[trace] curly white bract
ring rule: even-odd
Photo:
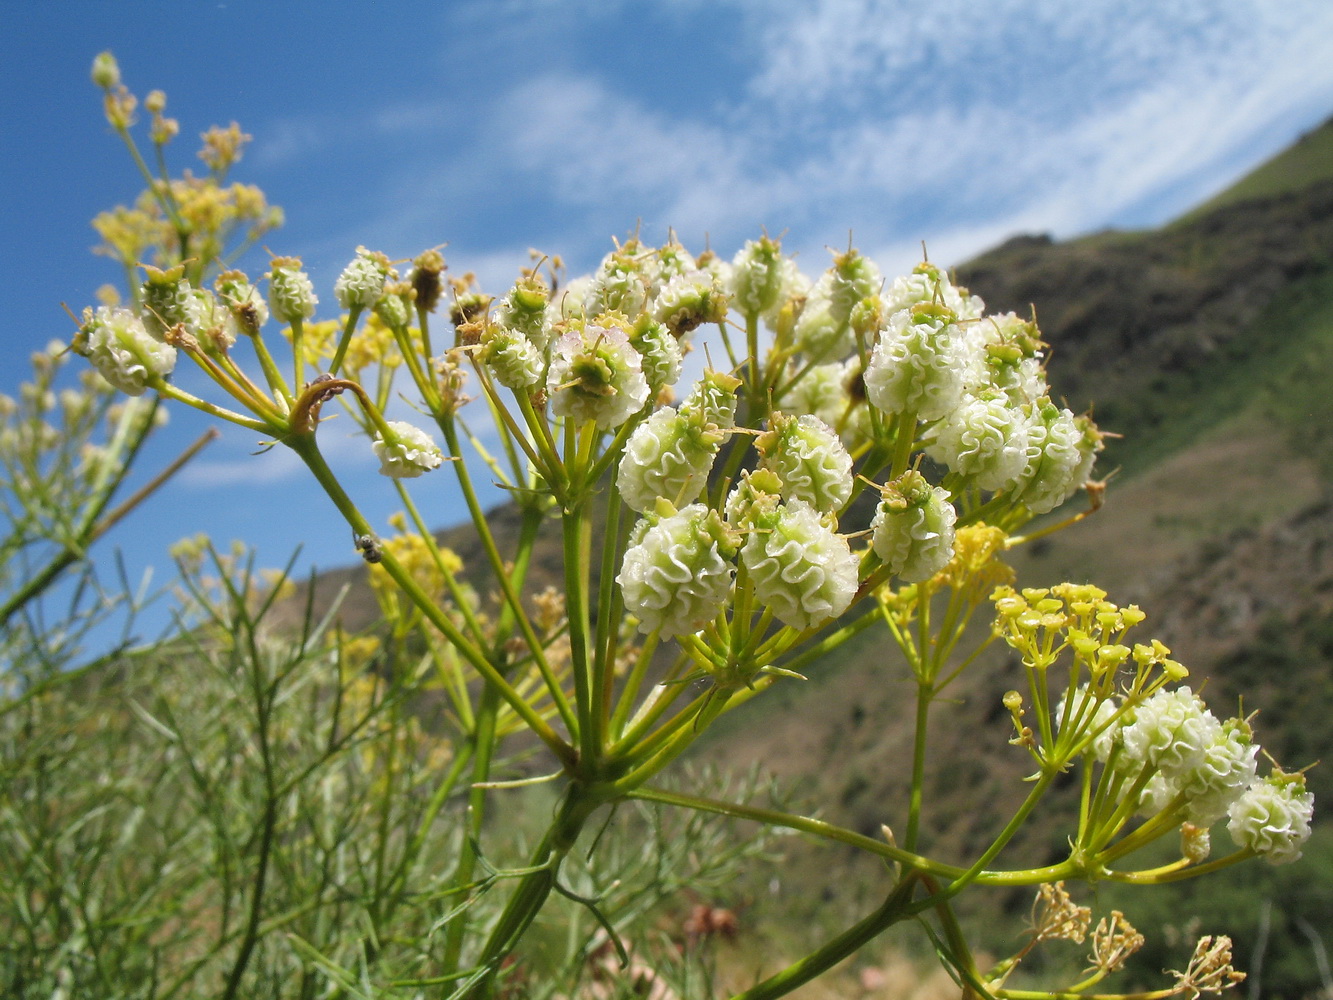
[[[642,408],[649,395],[648,383],[642,372],[641,358],[629,343],[626,333],[617,327],[602,327],[590,323],[581,330],[567,330],[553,346],[553,355],[548,372],[547,386],[553,414],[579,421],[593,421],[601,429],[617,427]]]
[[[440,466],[443,461],[443,454],[440,448],[434,444],[428,433],[408,423],[400,421],[388,421],[389,433],[377,433],[373,445],[374,452],[381,462],[380,473],[391,478],[415,478]]]
[[[143,395],[151,378],[168,376],[175,367],[176,349],[152,335],[138,316],[129,309],[102,306],[98,309],[92,320],[83,327],[75,344],[76,351],[87,357],[104,379],[114,387],[132,396]]]
[[[388,272],[387,267],[379,260],[360,249],[356,258],[346,266],[335,282],[334,291],[338,302],[344,309],[361,308],[373,308],[382,295]]]
[[[640,632],[649,633],[659,630],[664,637],[693,634],[714,618],[728,600],[734,568],[722,555],[716,532],[708,523],[709,511],[703,504],[692,504],[675,514],[661,519],[647,528],[626,553],[618,579],[626,609],[638,619]]]
[[[823,623],[843,613],[850,604],[858,585],[858,565],[845,537],[836,533],[823,522],[813,507],[801,500],[793,500],[776,508],[776,515],[751,529],[741,550],[741,557],[757,597],[785,624],[803,630]]]
[[[1004,394],[990,393],[980,396],[966,396],[961,404],[937,427],[935,440],[927,450],[930,457],[984,490],[996,491],[1007,487],[1016,481],[1026,468],[1029,423],[1026,412],[1012,404]]]
[[[954,550],[956,512],[945,489],[929,486],[930,495],[925,502],[912,504],[899,511],[884,501],[879,505],[872,521],[872,547],[893,574],[910,583],[920,583],[931,578],[949,562]]]
[[[673,407],[663,407],[652,414],[630,437],[618,469],[617,486],[623,500],[633,509],[641,513],[652,508],[658,498],[665,498],[678,505],[690,503],[697,498],[704,488],[717,451],[716,445],[722,438],[718,433],[707,437],[698,433],[697,427]]]
[[[1012,499],[1025,505],[1035,514],[1045,513],[1060,505],[1083,485],[1095,455],[1076,419],[1069,410],[1047,405],[1035,407],[1029,420],[1024,468],[1018,477]]]
[[[638,264],[620,252],[607,255],[591,278],[586,295],[585,306],[588,315],[594,315],[602,312],[615,311],[629,317],[636,317],[648,307],[650,275],[644,273]]]
[[[851,456],[831,427],[814,415],[787,416],[775,413],[771,420],[774,430],[774,439],[763,458],[762,466],[774,472],[782,481],[784,498],[803,500],[821,513],[833,513],[839,511],[850,497],[853,485]]]
[[[1254,782],[1229,808],[1228,832],[1238,845],[1251,849],[1274,864],[1288,863],[1300,859],[1302,846],[1310,835],[1310,825],[1313,813],[1313,795],[1304,788],[1303,782],[1284,776]]]
[[[920,419],[933,420],[944,416],[959,406],[965,385],[969,359],[968,346],[956,324],[933,321],[915,322],[910,312],[900,311],[892,315],[886,328],[881,334],[865,373],[866,392],[869,402],[885,413],[915,412]]]

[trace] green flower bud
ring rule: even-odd
[[[701,504],[692,504],[679,512],[645,518],[648,526],[626,552],[618,579],[626,609],[639,620],[639,629],[646,634],[659,630],[665,638],[694,633],[715,617],[729,599],[734,570],[730,560],[735,552],[735,541],[717,514]]]
[[[927,581],[947,564],[953,553],[956,513],[944,488],[930,485],[920,473],[910,470],[884,488],[883,497],[872,522],[872,547],[892,572],[910,584]]]
[[[780,243],[766,236],[758,241],[748,241],[732,261],[731,289],[735,305],[746,315],[767,316],[778,312],[799,282],[799,273],[793,260],[782,255]]]
[[[191,283],[184,278],[184,265],[177,265],[164,271],[148,265],[142,265],[147,276],[141,286],[142,314],[143,324],[153,336],[160,338],[171,328],[188,322],[190,318],[189,308],[192,291]]]
[[[534,385],[540,380],[542,361],[537,351],[522,333],[512,328],[492,324],[488,326],[482,337],[480,359],[489,366],[498,382],[507,388],[517,391]]]
[[[500,324],[522,334],[540,352],[544,351],[550,339],[550,331],[546,321],[550,294],[548,286],[540,274],[534,272],[519,279],[511,289],[501,300],[497,309],[497,319]]]

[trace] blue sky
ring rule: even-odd
[[[273,252],[303,256],[326,304],[338,272],[360,243],[403,259],[442,242],[453,271],[475,270],[488,291],[502,291],[532,247],[563,255],[574,273],[591,268],[616,236],[641,226],[656,241],[671,227],[692,250],[710,242],[726,256],[762,229],[782,233],[813,275],[848,235],[890,275],[911,267],[924,239],[934,261],[954,264],[1019,231],[1069,236],[1102,228],[1155,226],[1202,199],[1333,114],[1333,5],[1323,0],[935,0],[821,0],[805,4],[712,0],[501,0],[444,3],[81,2],[15,7],[0,41],[6,83],[0,98],[0,220],[7,242],[0,292],[9,307],[0,342],[8,359],[0,391],[14,392],[31,350],[73,331],[59,304],[79,310],[116,269],[92,254],[91,216],[138,193],[137,175],[105,122],[87,71],[96,52],[111,48],[135,93],[162,88],[183,128],[174,150],[177,169],[191,164],[198,132],[236,119],[255,140],[233,178],[260,185],[287,213],[287,225],[265,241]],[[107,542],[129,551],[131,567],[166,566],[165,546],[196,531],[254,542],[269,565],[303,544],[302,565],[336,566],[354,559],[350,536],[297,466],[278,451],[256,458],[254,435],[234,431]],[[334,445],[355,493],[379,519],[395,509],[363,441]],[[440,524],[457,519],[457,501],[442,474],[416,491],[419,504]],[[205,419],[177,411],[159,456],[201,432]]]

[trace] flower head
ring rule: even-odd
[[[763,456],[762,465],[776,474],[783,483],[782,495],[789,499],[801,499],[822,513],[837,513],[850,497],[853,485],[851,456],[833,430],[819,418],[811,415],[791,416],[776,411],[770,419],[768,430],[756,440],[757,447]]]
[[[758,599],[770,608],[780,621],[801,631],[823,623],[842,614],[850,604],[858,587],[858,564],[845,537],[836,533],[809,503],[796,498],[782,504],[777,497],[760,495],[750,504],[744,518],[748,532],[740,554]]]
[[[381,461],[380,474],[396,479],[415,478],[440,466],[443,461],[443,453],[426,432],[408,423],[400,421],[389,421],[386,427],[376,434],[373,446],[375,454]]]
[[[605,429],[618,426],[643,407],[649,396],[649,385],[643,373],[640,355],[631,346],[623,324],[604,316],[600,323],[575,321],[569,324],[554,346],[546,383],[554,414],[582,421],[594,421],[599,428]]]
[[[290,324],[313,316],[318,301],[309,278],[301,268],[301,262],[298,258],[274,257],[270,264],[270,279],[268,297],[273,314],[279,321]]]
[[[335,282],[335,295],[343,309],[362,309],[373,308],[383,292],[384,286],[390,275],[391,265],[383,253],[369,251],[364,247],[358,247],[355,258],[346,267]]]
[[[919,583],[929,579],[949,562],[954,548],[956,512],[949,500],[949,494],[941,487],[931,486],[920,473],[910,470],[884,488],[883,497],[872,522],[872,547],[893,573],[908,582]]]
[[[660,513],[647,517],[647,526],[636,543],[627,550],[618,579],[627,610],[640,620],[639,629],[647,634],[659,629],[664,637],[692,634],[711,620],[728,599],[734,570],[729,560],[736,550],[733,538],[715,511],[695,503],[676,513],[668,502],[660,508]]]
[[[130,395],[137,396],[144,393],[153,379],[165,377],[173,370],[176,360],[176,349],[150,333],[141,319],[131,310],[102,306],[94,314],[91,309],[85,310],[84,321],[72,344],[72,349],[89,360],[106,381],[116,388]]]
[[[1290,775],[1279,772],[1254,782],[1228,809],[1228,831],[1236,844],[1253,850],[1274,864],[1288,863],[1300,859],[1302,846],[1311,834],[1310,824],[1313,814],[1313,796],[1305,787],[1304,775],[1298,774]]]

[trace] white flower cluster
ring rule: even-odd
[[[641,522],[641,534],[627,551],[618,578],[627,609],[639,619],[639,628],[647,634],[659,629],[663,636],[670,637],[694,633],[715,617],[726,604],[735,571],[729,559],[734,553],[734,541],[716,513],[702,504],[692,504],[677,512],[667,503],[660,512]]]
[[[372,309],[384,293],[384,287],[392,271],[387,258],[381,253],[369,251],[364,247],[357,247],[356,256],[346,267],[335,282],[335,295],[342,309]]]
[[[1277,864],[1297,859],[1310,832],[1313,799],[1300,777],[1275,772],[1266,778],[1257,777],[1259,745],[1253,741],[1249,725],[1242,719],[1219,721],[1189,687],[1161,689],[1125,712],[1093,741],[1096,757],[1130,779],[1148,778],[1139,801],[1140,812],[1151,815],[1172,811],[1183,821],[1205,830],[1226,816],[1232,840]],[[1094,718],[1085,723],[1092,732],[1121,710],[1113,696],[1097,703]],[[1084,688],[1075,704],[1090,705]],[[1063,715],[1063,700],[1058,710]]]

